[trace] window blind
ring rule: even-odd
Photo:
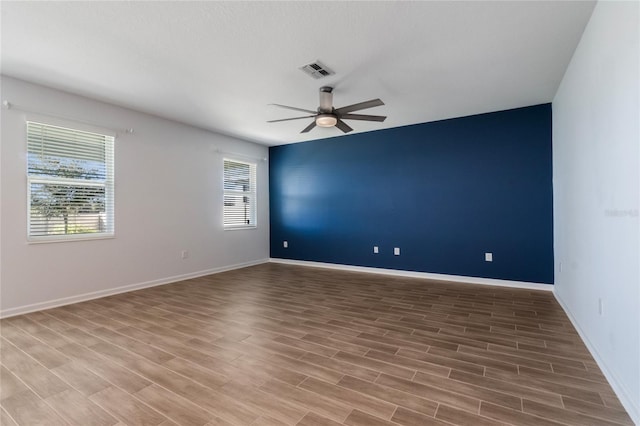
[[[224,159],[223,196],[223,220],[225,228],[256,227],[256,164],[249,163],[227,159]]]
[[[33,240],[41,240],[96,237],[110,236],[114,234],[114,137],[34,122],[27,122],[27,157],[28,193],[29,206],[28,211],[28,237]]]

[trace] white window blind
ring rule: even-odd
[[[114,235],[114,137],[34,122],[27,122],[28,180],[28,238],[33,241],[87,238],[100,238]]]
[[[249,163],[228,159],[224,159],[223,196],[224,200],[223,213],[224,228],[243,228],[256,226],[256,164]]]

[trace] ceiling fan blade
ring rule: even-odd
[[[320,101],[319,106],[319,110],[323,112],[331,112],[333,109],[333,96],[332,92],[333,88],[326,86],[320,87],[320,95],[319,99]]]
[[[387,117],[385,116],[371,115],[355,114],[343,114],[339,116],[342,119],[356,120],[371,121],[383,122]]]
[[[269,123],[286,121],[302,119],[308,118],[315,117],[315,115],[310,115],[308,116],[296,117],[292,118],[280,119],[275,120],[271,120],[267,121]]]
[[[353,129],[340,119],[338,119],[336,124],[335,127],[336,127],[345,133],[351,132]]]
[[[311,124],[301,131],[301,133],[306,133],[313,129],[313,128],[316,127],[315,119]]]
[[[385,104],[379,99],[375,99],[367,101],[347,106],[336,109],[335,112],[340,115],[355,111],[371,108],[376,106],[380,106]]]
[[[310,113],[313,114],[317,114],[317,111],[316,111],[305,109],[278,104],[272,103],[274,104],[268,104],[270,105],[277,106],[283,108],[304,112]]]

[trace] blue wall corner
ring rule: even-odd
[[[271,257],[403,270],[553,284],[552,140],[551,103],[529,107],[275,147],[270,148],[270,199]],[[493,252],[493,262],[485,262],[484,252]],[[401,247],[401,256],[393,256],[393,247]],[[380,254],[373,254],[373,245],[380,247]],[[289,248],[283,248],[283,240],[288,242]]]

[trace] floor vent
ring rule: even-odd
[[[304,72],[315,79],[319,79],[335,74],[335,72],[331,70],[319,61],[315,61],[315,62],[305,65],[299,68]]]

